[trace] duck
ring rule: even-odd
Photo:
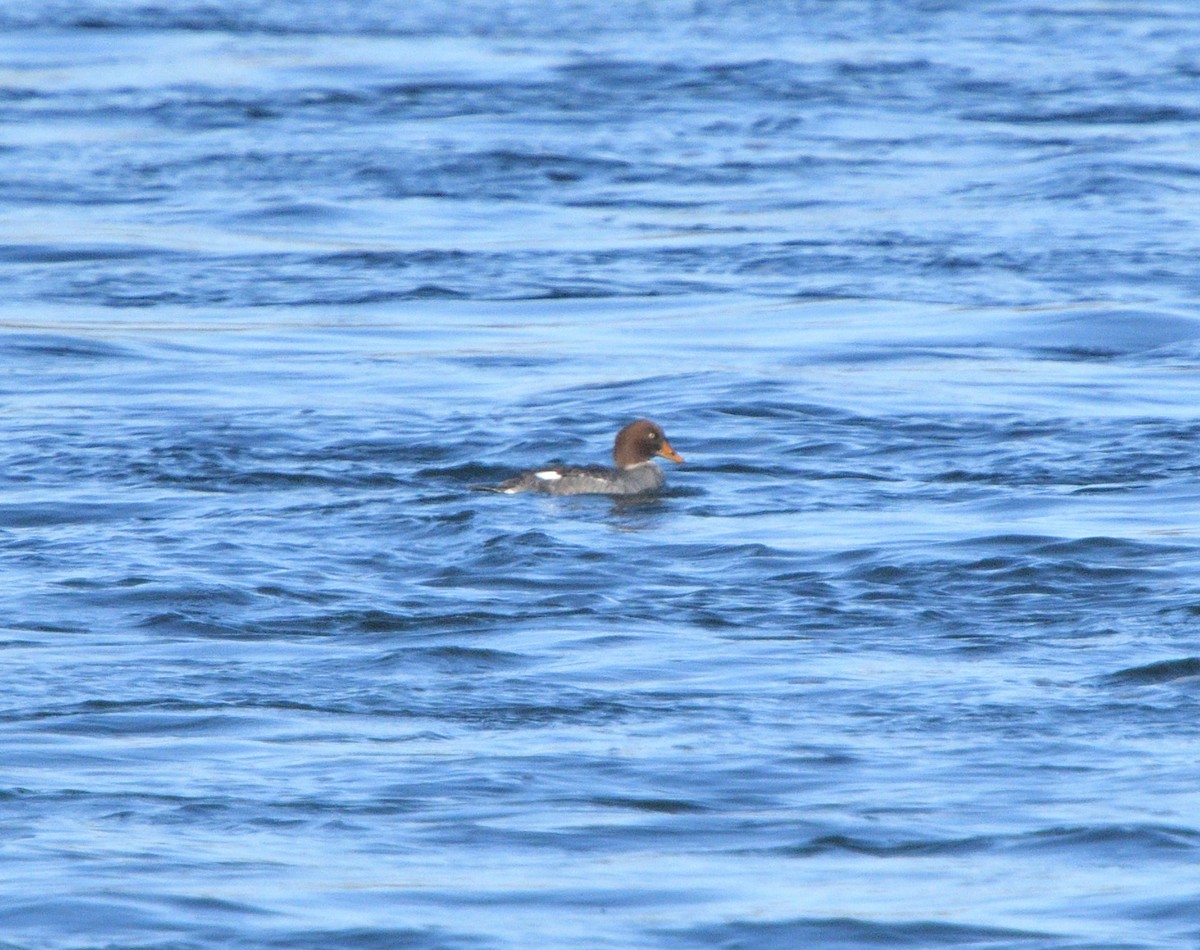
[[[666,478],[653,458],[663,457],[677,463],[685,461],[668,441],[662,428],[651,420],[642,418],[628,423],[616,434],[612,453],[615,466],[550,466],[524,472],[494,486],[482,486],[485,490],[506,494],[533,492],[558,496],[593,494],[626,496],[646,494],[662,490]]]

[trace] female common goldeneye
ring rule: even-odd
[[[552,466],[523,473],[487,490],[510,494],[530,491],[556,495],[596,494],[625,495],[641,494],[661,489],[665,480],[662,471],[652,460],[654,456],[661,456],[681,464],[684,459],[672,448],[659,425],[645,419],[638,419],[623,427],[616,436],[613,451],[616,467],[590,466],[586,467]]]

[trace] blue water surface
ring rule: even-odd
[[[1166,948],[1200,943],[1200,51],[1200,24],[1190,4],[688,0],[131,2],[9,4],[0,11],[0,632],[0,949],[896,947]],[[546,461],[604,462],[617,427],[638,415],[657,419],[684,458],[657,499],[507,497],[470,491]]]

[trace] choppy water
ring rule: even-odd
[[[1200,24],[1188,3],[818,3],[226,3],[36,3],[0,12],[0,624],[0,948],[21,948],[1029,947],[1180,947],[1200,942],[1200,580]],[[478,495],[467,488],[549,460],[604,461],[616,427],[638,414],[656,418],[685,457],[663,498],[643,503]]]

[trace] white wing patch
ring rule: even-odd
[[[562,478],[562,474],[554,470],[538,471],[534,473],[535,477],[542,481],[551,482],[559,480]]]

